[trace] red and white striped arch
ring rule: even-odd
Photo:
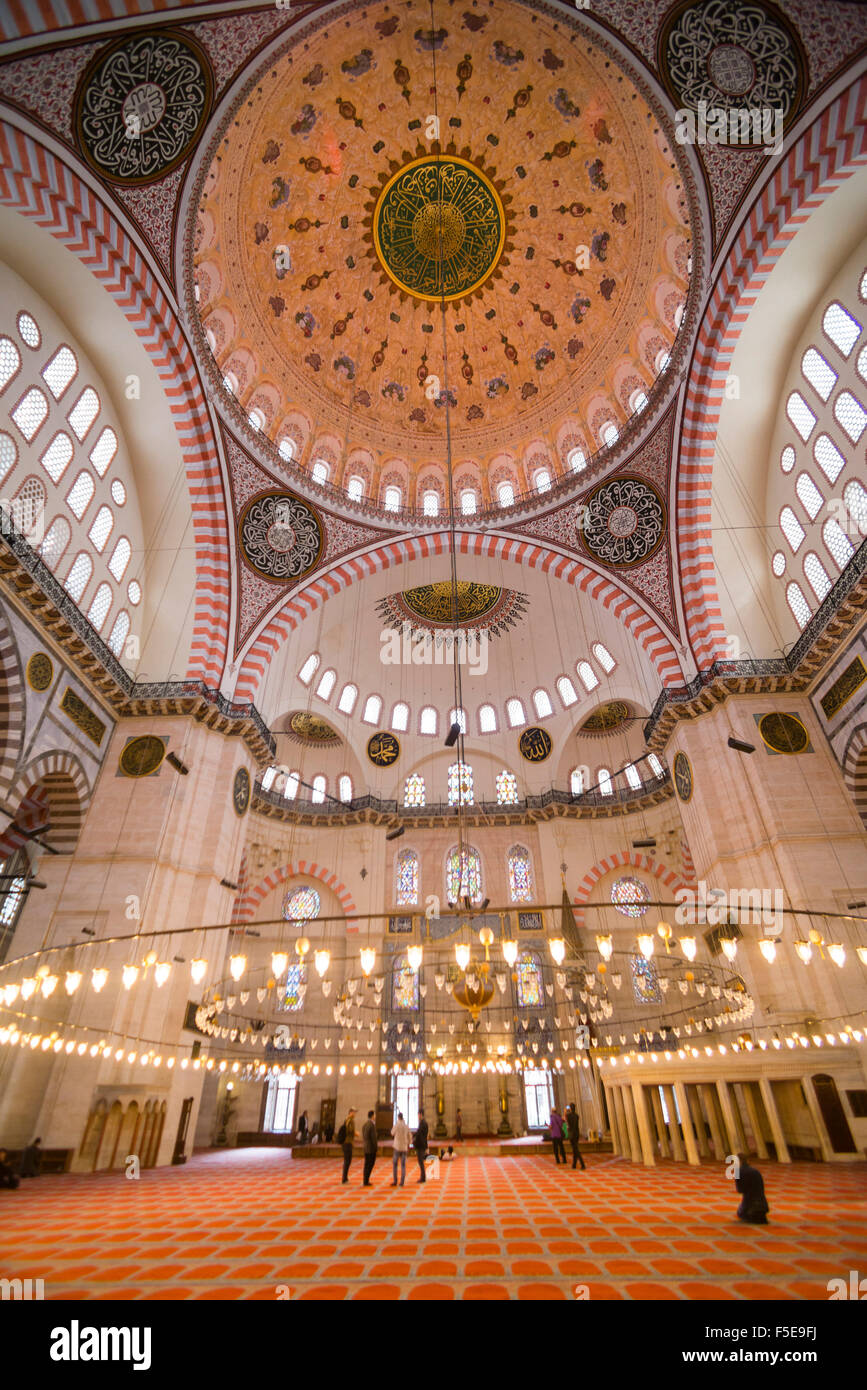
[[[0,42],[93,23],[103,23],[108,20],[155,14],[188,7],[189,0],[5,0],[0,9]]]
[[[298,877],[314,878],[323,882],[336,894],[347,917],[347,932],[357,932],[357,924],[351,919],[357,908],[351,893],[332,871],[314,861],[300,860],[270,871],[256,886],[242,886],[241,892],[236,900],[232,915],[233,923],[244,924],[252,921],[258,908],[267,895],[282,883]]]
[[[688,641],[700,670],[726,654],[712,543],[712,477],[717,427],[731,360],[742,328],[769,272],[812,210],[836,187],[867,161],[867,77],[861,77],[830,103],[805,132],[758,195],[730,249],[717,279],[699,331],[685,398],[676,496],[677,544]]]
[[[457,535],[458,554],[503,559],[538,570],[573,585],[613,613],[647,653],[664,685],[677,686],[685,679],[674,647],[655,619],[640,604],[635,597],[625,592],[610,575],[601,574],[578,561],[533,540],[509,538],[490,533],[462,532]],[[269,662],[294,629],[327,601],[355,583],[396,565],[451,553],[449,532],[406,538],[400,538],[344,560],[319,573],[296,592],[279,613],[272,617],[248,650],[240,667],[235,699],[253,701]]]
[[[176,316],[142,255],[109,210],[69,167],[31,137],[0,120],[0,203],[37,223],[76,255],[121,309],[149,355],[160,378],[175,425],[186,470],[196,547],[196,611],[186,676],[219,686],[225,664],[230,603],[229,545],[225,503],[218,456],[202,386],[191,353]]]
[[[658,880],[660,889],[665,889],[671,897],[679,890],[691,886],[680,874],[663,863],[635,851],[619,851],[600,860],[586,873],[573,898],[575,906],[574,919],[579,930],[584,926],[585,913],[584,909],[596,884],[607,874],[618,869],[640,869]]]

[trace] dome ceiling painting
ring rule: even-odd
[[[376,610],[387,629],[403,630],[406,624],[411,631],[438,634],[458,628],[474,632],[484,632],[489,636],[498,636],[521,621],[528,606],[527,596],[508,587],[459,579],[457,586],[457,612],[455,616],[452,584],[448,581],[440,580],[389,595],[376,604]]]
[[[258,410],[265,455],[276,457],[280,440],[291,439],[295,463],[279,463],[285,473],[323,458],[338,486],[359,473],[369,495],[395,480],[412,506],[427,483],[444,496],[447,401],[454,465],[494,504],[498,477],[512,464],[518,493],[536,460],[557,476],[571,447],[595,453],[607,422],[621,429],[640,398],[650,395],[660,362],[671,350],[689,288],[692,199],[685,160],[614,49],[567,14],[496,0],[482,7],[442,7],[433,32],[427,5],[365,6],[363,25],[332,12],[298,28],[243,88],[201,160],[191,205],[187,269],[198,351],[224,412],[237,425]]]

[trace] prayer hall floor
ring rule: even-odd
[[[0,1191],[0,1277],[44,1278],[46,1299],[97,1300],[276,1299],[359,1299],[574,1299],[576,1285],[587,1285],[590,1300],[743,1299],[828,1300],[827,1280],[867,1269],[867,1164],[761,1164],[771,1213],[768,1227],[747,1227],[734,1218],[738,1198],[720,1163],[695,1168],[666,1161],[649,1170],[610,1156],[589,1157],[586,1172],[555,1166],[551,1157],[463,1158],[441,1168],[442,1179],[416,1186],[416,1165],[408,1162],[406,1187],[391,1188],[391,1162],[377,1162],[370,1191],[361,1187],[362,1159],[354,1160],[347,1187],[340,1184],[340,1162],[296,1163],[281,1149],[246,1149],[197,1154],[185,1166],[145,1170],[137,1181],[120,1172],[25,1179],[17,1192]]]

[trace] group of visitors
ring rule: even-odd
[[[392,1163],[393,1169],[392,1186],[403,1186],[405,1182],[407,1157],[410,1147],[414,1149],[419,1167],[418,1183],[426,1183],[425,1160],[428,1150],[429,1128],[422,1108],[420,1109],[417,1128],[414,1137],[402,1114],[398,1112],[391,1134],[394,1142]],[[370,1180],[378,1151],[378,1139],[373,1110],[370,1110],[362,1130],[363,1166],[363,1187],[373,1186]],[[355,1117],[357,1110],[351,1106],[344,1122],[339,1129],[337,1139],[343,1150],[342,1184],[346,1184],[353,1156],[353,1148],[356,1131]],[[400,1181],[398,1184],[398,1170],[400,1170]]]
[[[0,1188],[18,1189],[21,1178],[36,1177],[40,1175],[42,1160],[41,1138],[37,1137],[34,1141],[23,1150],[17,1172],[14,1167],[5,1149],[0,1149]]]
[[[568,1137],[572,1153],[572,1170],[580,1163],[581,1170],[587,1169],[580,1151],[579,1115],[574,1104],[568,1104],[565,1117],[553,1106],[550,1112],[550,1132],[556,1163],[567,1165],[564,1136]]]

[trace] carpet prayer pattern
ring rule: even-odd
[[[576,1285],[587,1285],[590,1300],[725,1299],[828,1300],[827,1281],[856,1269],[867,1275],[867,1165],[761,1164],[771,1213],[768,1227],[745,1227],[734,1218],[738,1198],[720,1163],[693,1168],[667,1161],[647,1170],[609,1156],[587,1158],[587,1171],[557,1168],[549,1158],[463,1158],[442,1167],[442,1179],[417,1186],[415,1164],[408,1164],[405,1188],[391,1188],[391,1162],[378,1161],[371,1190],[362,1189],[360,1158],[352,1166],[349,1186],[340,1185],[340,1161],[294,1162],[284,1151],[256,1149],[196,1155],[185,1167],[144,1171],[138,1181],[119,1173],[30,1179],[16,1192],[0,1191],[0,1277],[44,1278],[46,1299],[100,1300],[155,1299],[574,1299]]]

